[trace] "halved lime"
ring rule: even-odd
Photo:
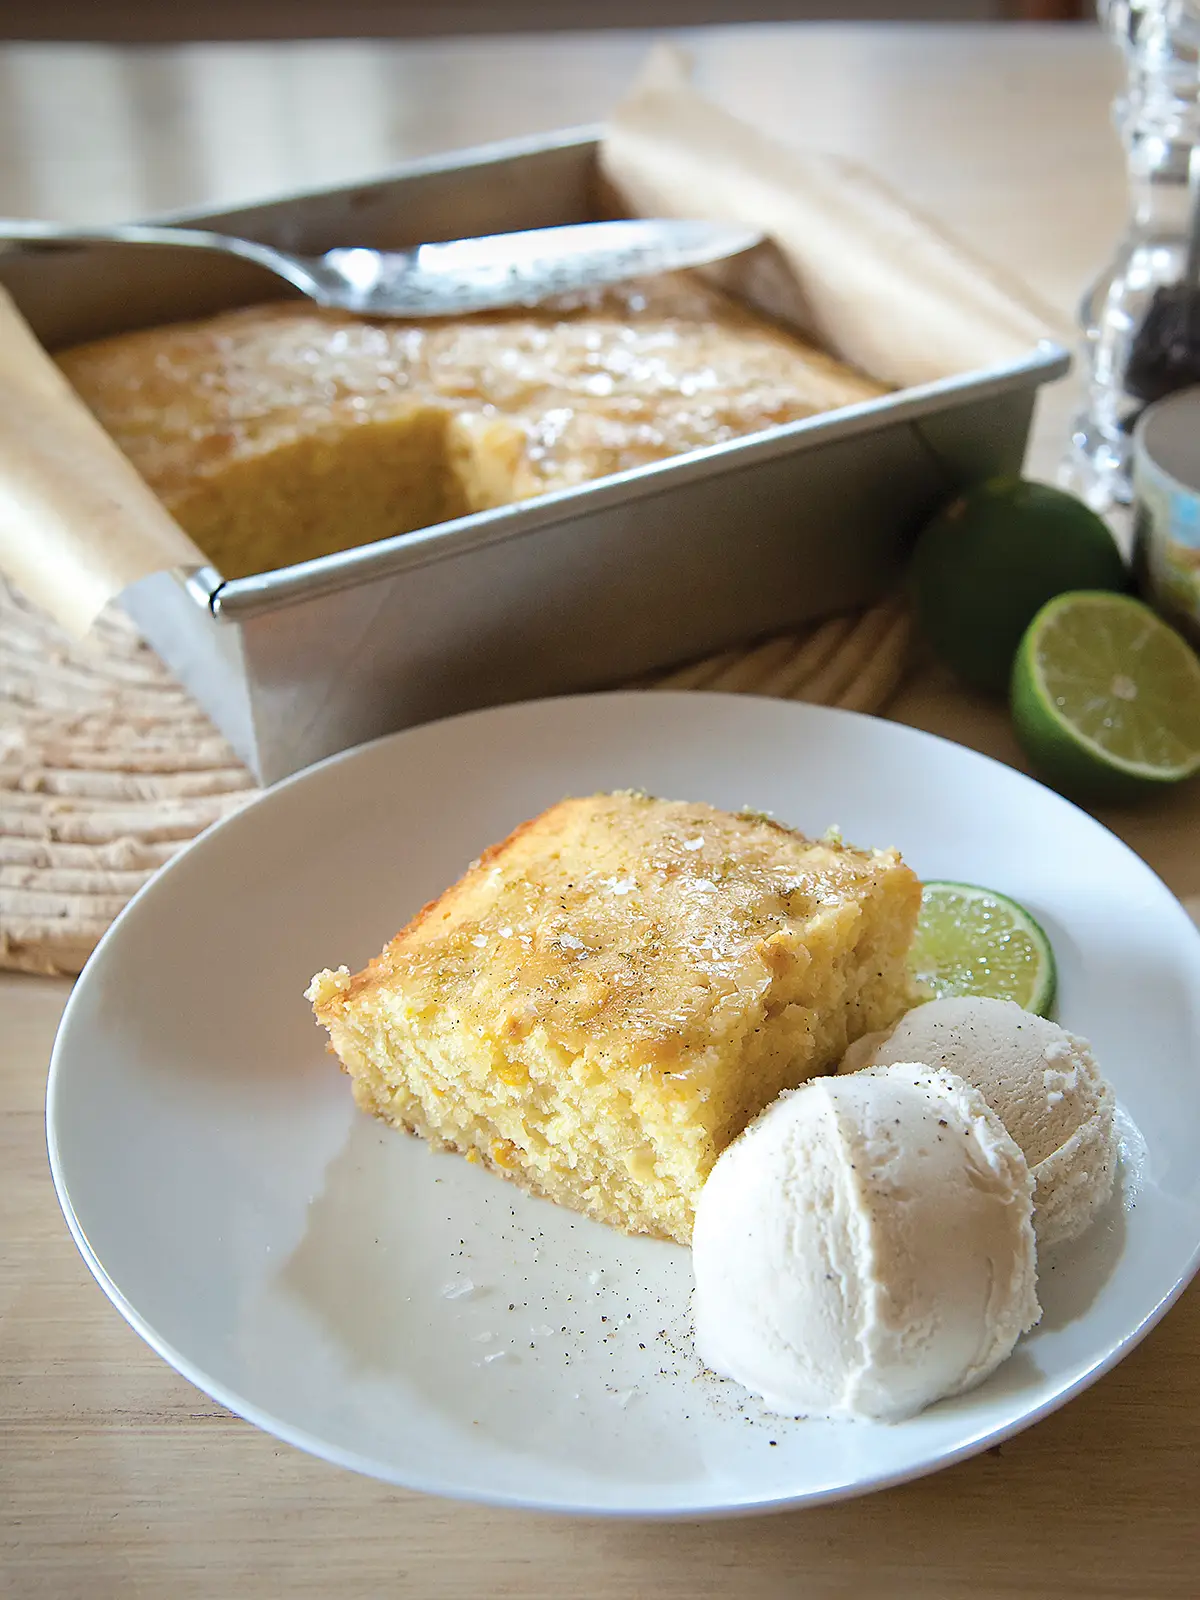
[[[933,999],[968,995],[1010,1000],[1039,1015],[1047,1015],[1055,999],[1056,969],[1051,943],[1035,919],[1018,903],[995,891],[974,885],[933,880],[924,885],[917,931],[910,954],[910,969]]]
[[[1021,641],[1013,672],[1012,711],[1017,737],[1041,775],[1057,787],[1081,797],[1130,798],[1189,777],[1200,770],[1200,660],[1183,638],[1139,600],[1111,593],[1082,591],[1059,595],[1040,610]]]

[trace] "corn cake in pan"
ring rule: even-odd
[[[417,322],[368,319],[294,300],[247,307],[199,320],[121,334],[62,352],[57,359],[68,380],[170,511],[226,579],[259,573],[596,479],[881,395],[883,388],[686,274],[669,274],[532,309]]]

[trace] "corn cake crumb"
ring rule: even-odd
[[[780,1092],[833,1067],[855,1038],[891,1024],[912,1002],[906,959],[920,904],[920,884],[894,850],[855,850],[832,837],[817,842],[769,818],[626,792],[563,800],[489,850],[354,977],[344,967],[318,974],[307,992],[363,1107],[390,1123],[483,1163],[532,1191],[632,1232],[689,1242],[696,1198],[719,1152]]]

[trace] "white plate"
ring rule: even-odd
[[[734,696],[644,694],[562,699],[493,710],[415,729],[334,759],[293,779],[203,837],[145,889],[106,937],[72,995],[53,1054],[48,1101],[50,1160],[68,1224],[97,1279],[129,1322],[189,1380],[260,1427],[332,1461],[417,1489],[502,1503],[596,1513],[688,1516],[789,1506],[895,1483],[973,1453],[1051,1410],[1114,1363],[1152,1325],[1195,1270],[1200,1239],[1200,1072],[1200,938],[1173,897],[1141,861],[1087,815],[1010,769],[903,726],[827,710]],[[898,1426],[804,1423],[767,1418],[736,1386],[702,1374],[688,1338],[689,1253],[673,1244],[632,1239],[523,1193],[456,1157],[438,1155],[358,1113],[301,995],[312,973],[325,965],[360,965],[484,847],[561,796],[629,786],[732,808],[753,805],[815,833],[836,822],[852,842],[899,846],[920,875],[978,881],[1017,896],[1049,931],[1061,963],[1061,1021],[1089,1035],[1118,1092],[1126,1138],[1118,1197],[1087,1238],[1042,1266],[1043,1323],[984,1387]]]

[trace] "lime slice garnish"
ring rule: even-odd
[[[1022,906],[996,891],[968,884],[933,880],[924,885],[916,936],[910,954],[910,969],[932,998],[970,995],[1010,1000],[1039,1015],[1047,1015],[1055,998],[1056,970],[1052,947],[1042,928]]]
[[[1058,787],[1083,795],[1123,797],[1186,779],[1200,769],[1200,661],[1187,643],[1146,605],[1127,596],[1085,591],[1062,594],[1041,608],[1021,641],[1013,674],[1012,707],[1016,735],[1039,772]]]

